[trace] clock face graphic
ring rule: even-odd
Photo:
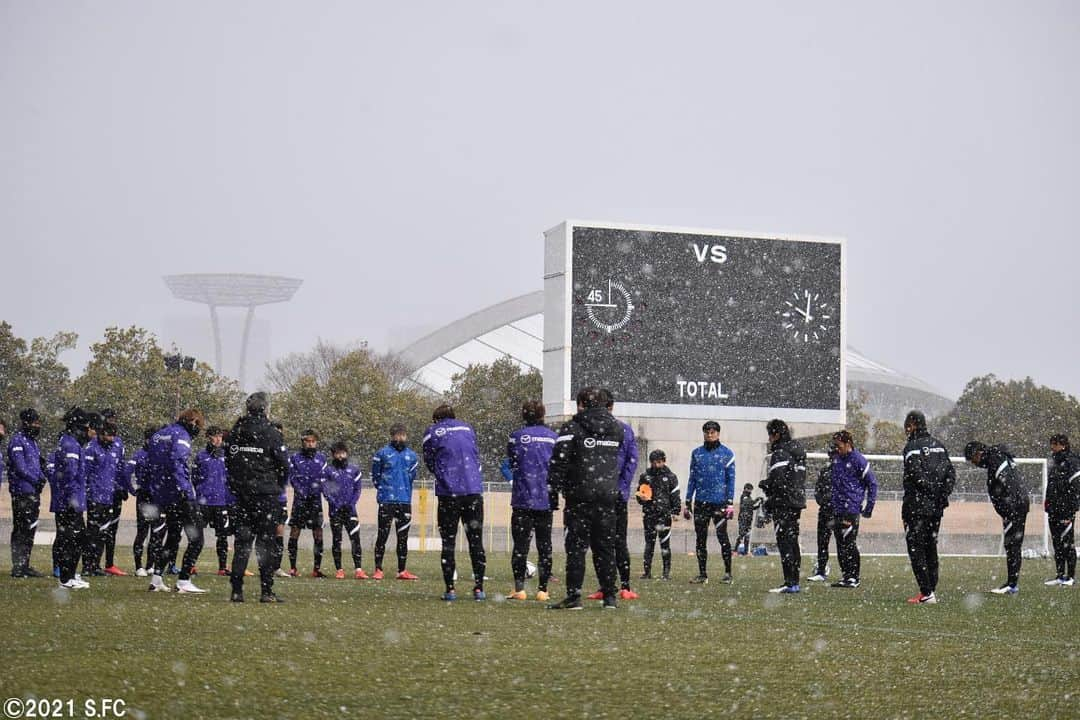
[[[587,293],[585,305],[587,316],[591,323],[601,330],[610,334],[624,327],[630,321],[634,308],[629,290],[619,281],[608,279],[606,292],[601,288],[594,288]]]
[[[820,294],[807,290],[801,291],[794,291],[789,298],[783,301],[783,307],[775,312],[781,319],[781,327],[791,335],[792,340],[806,343],[820,341],[832,324],[833,311],[827,303],[820,299]]]

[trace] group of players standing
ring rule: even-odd
[[[132,494],[137,500],[136,574],[151,577],[150,591],[170,590],[162,576],[175,562],[183,535],[187,540],[175,591],[202,594],[191,578],[203,546],[203,527],[215,528],[219,574],[231,576],[232,600],[240,603],[252,546],[257,552],[262,602],[281,602],[273,591],[274,576],[282,573],[287,483],[294,488],[289,541],[290,575],[296,575],[298,537],[304,528],[314,533],[314,577],[322,577],[323,498],[328,504],[336,578],[346,577],[341,561],[342,533],[350,538],[355,579],[365,579],[356,507],[361,489],[361,470],[349,462],[345,442],[333,443],[329,460],[318,449],[318,434],[305,430],[300,451],[289,455],[279,425],[268,420],[269,396],[257,392],[247,399],[246,412],[227,434],[217,426],[206,429],[208,443],[190,464],[191,444],[204,427],[199,410],[184,410],[173,424],[144,432],[145,446],[126,459],[114,412],[68,411],[56,450],[46,458],[36,444],[41,425],[36,410],[26,409],[6,452],[14,519],[12,535],[13,577],[41,576],[29,564],[42,488],[49,481],[57,531],[52,560],[62,588],[77,590],[89,585],[76,570],[81,559],[84,575],[125,574],[114,563],[116,528],[123,502]],[[610,608],[638,596],[631,588],[627,540],[628,506],[639,454],[631,427],[613,416],[614,396],[607,389],[588,387],[577,393],[578,413],[556,432],[544,424],[544,405],[532,400],[522,406],[523,427],[510,434],[503,472],[511,480],[513,600],[526,600],[527,557],[534,537],[539,557],[537,600],[548,601],[552,567],[552,517],[563,497],[567,596],[551,609],[581,609],[586,553],[591,550],[600,589],[588,597]],[[632,496],[642,505],[645,545],[642,579],[651,579],[655,543],[660,542],[663,580],[670,579],[672,522],[681,513],[694,522],[699,573],[691,582],[707,584],[707,541],[711,525],[721,546],[726,582],[732,581],[732,549],[726,525],[734,516],[735,455],[720,442],[720,424],[710,420],[703,425],[703,444],[692,452],[684,506],[663,450],[654,450]],[[457,600],[455,549],[458,529],[464,527],[472,567],[474,600],[484,600],[483,481],[475,431],[447,405],[439,405],[423,438],[423,460],[434,476],[445,601]],[[913,410],[905,420],[903,521],[908,554],[919,590],[909,603],[935,604],[938,573],[937,534],[956,479],[946,448],[928,432],[923,414]],[[826,581],[829,535],[835,535],[842,576],[832,587],[853,589],[860,586],[859,521],[873,513],[878,485],[869,464],[845,429],[833,435],[830,456],[814,490],[818,505],[818,558],[810,581]],[[800,593],[799,519],[805,506],[806,453],[782,419],[767,423],[770,458],[760,489],[765,493],[763,508],[774,524],[784,581],[770,593]],[[403,426],[394,425],[388,442],[372,459],[372,480],[378,491],[378,524],[373,579],[383,579],[382,563],[391,526],[396,527],[399,580],[417,580],[406,568],[413,485],[419,464]],[[1017,593],[1028,500],[1014,459],[1005,447],[972,442],[965,449],[966,460],[987,470],[987,492],[1002,521],[1008,578],[995,594]],[[1071,452],[1067,436],[1051,437],[1052,462],[1045,502],[1053,535],[1057,575],[1045,584],[1071,586],[1075,576],[1074,517],[1080,505],[1080,458]],[[737,547],[745,552],[756,502],[748,483],[741,497]],[[228,535],[234,535],[234,561],[228,566]],[[147,568],[141,562],[142,544],[149,537]]]

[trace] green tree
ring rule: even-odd
[[[851,433],[857,448],[866,448],[870,435],[870,417],[863,409],[866,402],[866,392],[860,390],[853,394],[849,393],[847,401],[847,422],[844,427]],[[799,439],[808,452],[821,452],[831,443],[832,433],[828,433]]]
[[[542,398],[542,377],[535,368],[523,373],[518,365],[507,356],[490,364],[471,365],[453,377],[448,399],[454,406],[458,418],[470,423],[476,431],[485,474],[489,480],[499,479],[498,467],[506,453],[508,434],[521,425],[521,406],[525,400]]]
[[[907,441],[907,436],[902,427],[895,423],[887,421],[878,421],[873,425],[869,441],[866,446],[867,451],[878,454],[897,455],[901,453]]]
[[[937,422],[939,435],[953,453],[959,453],[968,441],[977,440],[989,444],[1005,443],[1018,457],[1044,457],[1048,455],[1048,436],[1061,432],[1080,438],[1080,403],[1075,397],[1045,386],[1038,385],[1031,379],[1004,381],[991,374],[974,378],[968,382],[954,408]]]
[[[72,383],[67,394],[69,404],[76,404],[96,411],[108,407],[117,411],[124,433],[129,439],[140,438],[142,429],[148,426],[160,426],[176,418],[178,408],[197,408],[204,414],[208,423],[229,427],[239,412],[241,392],[236,382],[217,374],[206,363],[197,363],[193,370],[170,371],[165,368],[163,352],[153,334],[144,329],[135,327],[123,328],[111,327],[106,329],[104,340],[91,346],[91,359],[81,376]]]
[[[5,321],[0,321],[0,416],[13,426],[8,430],[14,429],[19,411],[29,407],[36,408],[42,417],[46,438],[59,429],[59,418],[65,409],[65,396],[70,383],[70,371],[59,359],[60,354],[75,347],[78,335],[70,332],[59,332],[51,338],[34,338],[29,342],[16,336],[11,325]]]
[[[338,439],[348,442],[353,459],[362,463],[386,442],[390,425],[400,423],[405,425],[415,446],[427,425],[435,401],[416,390],[402,387],[385,368],[386,357],[371,352],[364,343],[350,349],[320,341],[310,352],[292,354],[273,363],[270,368],[271,385],[277,389],[272,399],[271,415],[283,424],[287,443],[297,447],[302,431],[311,428],[321,436],[324,446]]]

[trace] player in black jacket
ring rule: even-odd
[[[659,540],[663,570],[662,580],[670,580],[671,558],[670,539],[673,520],[677,519],[681,505],[678,478],[666,465],[666,455],[663,450],[654,450],[649,455],[650,467],[639,479],[635,497],[642,508],[645,545],[644,550],[642,579],[652,579],[651,571],[655,542]]]
[[[830,540],[835,524],[831,501],[832,491],[832,460],[836,453],[835,444],[830,444],[828,452],[830,458],[819,471],[814,491],[814,499],[818,506],[817,527],[817,558],[814,570],[808,580],[814,582],[827,582],[829,571],[828,565]]]
[[[601,586],[604,608],[617,608],[615,545],[617,541],[616,520],[616,504],[623,501],[618,485],[622,467],[623,426],[606,410],[603,394],[595,387],[585,387],[577,395],[578,413],[560,429],[549,467],[548,481],[551,489],[564,495],[565,501],[566,545],[567,563],[566,575],[567,597],[559,603],[549,606],[550,609],[581,609],[581,589],[585,572],[585,553],[591,547],[595,570]]]
[[[913,409],[905,418],[904,427],[909,439],[904,449],[902,517],[908,554],[920,592],[907,600],[913,604],[937,604],[936,590],[939,567],[937,549],[937,538],[943,513],[949,503],[948,498],[955,486],[955,471],[946,448],[927,431],[925,414]]]
[[[762,498],[752,498],[754,486],[747,482],[739,499],[738,532],[734,549],[737,554],[747,555],[750,549],[749,544],[755,513],[762,504]]]
[[[773,419],[766,425],[771,454],[766,478],[758,485],[766,494],[764,509],[772,516],[784,575],[784,585],[768,590],[773,593],[800,593],[799,576],[801,557],[799,542],[799,519],[802,511],[806,506],[805,494],[806,454],[800,444],[792,438],[788,426],[783,420]]]
[[[987,470],[987,489],[992,505],[1001,518],[1003,525],[1003,541],[1006,554],[1007,570],[1007,580],[1005,584],[990,591],[995,594],[1018,594],[1018,582],[1022,559],[1022,550],[1026,521],[1029,510],[1029,499],[1012,454],[1002,445],[987,446],[977,441],[971,441],[965,447],[965,459],[972,464]]]
[[[1074,528],[1075,516],[1080,507],[1080,457],[1071,452],[1068,435],[1057,434],[1050,438],[1052,461],[1050,466],[1044,506],[1052,536],[1057,574],[1055,578],[1045,581],[1046,586],[1070,586],[1074,585],[1077,558],[1074,541]]]
[[[258,392],[248,397],[246,404],[247,414],[236,422],[230,433],[227,463],[229,489],[236,498],[237,522],[234,543],[234,557],[231,570],[232,602],[243,602],[243,580],[254,539],[260,574],[261,594],[260,602],[273,603],[282,601],[273,592],[274,561],[279,560],[273,548],[279,510],[278,496],[282,493],[288,460],[286,447],[281,434],[267,418],[269,399],[266,393]]]

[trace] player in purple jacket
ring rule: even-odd
[[[119,515],[114,512],[115,498],[123,461],[122,449],[114,442],[117,430],[116,426],[109,422],[103,422],[97,437],[90,441],[84,450],[87,472],[87,530],[83,556],[83,573],[88,576],[127,575],[114,565],[112,555],[108,559],[105,566],[110,568],[109,573],[101,567],[101,556],[107,545],[110,529],[119,523]]]
[[[195,490],[190,478],[189,463],[192,439],[198,435],[204,423],[202,412],[190,408],[179,415],[176,422],[157,431],[150,439],[147,459],[149,486],[152,503],[149,508],[152,525],[148,563],[154,568],[149,591],[160,592],[170,590],[160,576],[167,566],[169,558],[176,558],[181,533],[185,534],[188,542],[175,590],[180,593],[205,593],[191,582],[191,574],[203,547],[203,536]]]
[[[89,588],[89,584],[76,575],[75,571],[82,549],[86,530],[83,515],[86,508],[86,473],[83,446],[90,439],[87,415],[78,407],[73,407],[64,415],[65,431],[60,435],[58,447],[52,455],[52,470],[49,480],[51,493],[50,511],[54,513],[56,526],[56,537],[54,543],[54,561],[59,569],[60,586],[70,590]]]
[[[297,559],[299,537],[303,529],[310,529],[313,537],[314,553],[314,564],[311,577],[319,578],[325,577],[321,570],[321,562],[324,548],[323,541],[322,483],[328,463],[325,455],[318,451],[319,436],[315,431],[308,429],[301,436],[301,450],[291,455],[288,462],[288,478],[293,490],[293,504],[289,522],[290,530],[288,544],[288,551],[291,568],[289,572],[290,576],[298,576]]]
[[[331,461],[324,471],[324,479],[321,488],[328,505],[332,544],[332,554],[336,569],[335,579],[345,579],[345,572],[342,566],[341,542],[343,528],[346,532],[350,540],[355,579],[361,580],[370,579],[362,568],[362,552],[360,534],[360,524],[356,507],[361,491],[361,470],[348,462],[348,448],[345,442],[339,441],[331,446]]]
[[[125,463],[124,472],[130,492],[136,496],[136,533],[133,543],[133,553],[136,577],[146,577],[150,574],[143,565],[142,561],[144,548],[149,538],[152,520],[150,507],[151,503],[147,462],[149,442],[158,429],[154,427],[146,427],[143,432],[144,442],[142,447],[134,453]]]
[[[193,483],[200,512],[200,517],[204,528],[208,526],[214,529],[218,564],[218,576],[225,576],[230,574],[228,566],[228,538],[233,532],[232,517],[235,498],[229,490],[227,484],[227,474],[223,444],[224,430],[217,426],[211,426],[207,431],[207,445],[196,457],[193,475]]]
[[[513,479],[511,495],[511,531],[513,539],[513,550],[511,562],[515,586],[510,599],[525,600],[526,563],[532,536],[535,531],[539,571],[537,601],[549,601],[548,587],[552,566],[552,535],[553,507],[558,505],[558,496],[550,491],[547,479],[548,467],[557,435],[554,431],[544,425],[545,407],[540,401],[530,400],[522,405],[522,416],[525,426],[515,431],[508,437],[507,454]]]
[[[43,459],[37,441],[41,428],[40,416],[32,407],[20,412],[21,429],[12,436],[7,448],[7,464],[9,488],[11,495],[13,523],[11,537],[12,577],[42,577],[43,573],[31,567],[29,563],[40,512],[40,494],[46,481]]]
[[[840,588],[857,588],[860,583],[861,558],[857,545],[857,540],[860,518],[870,518],[876,501],[877,491],[877,481],[868,461],[854,446],[853,438],[848,430],[840,430],[833,435],[833,444],[837,451],[831,455],[831,473],[832,486],[831,503],[834,519],[834,532],[843,578],[830,586]]]
[[[455,546],[459,524],[464,525],[474,577],[473,598],[479,601],[486,599],[483,587],[486,564],[486,557],[482,541],[483,519],[483,482],[475,432],[471,426],[455,419],[454,409],[448,403],[437,407],[433,414],[433,423],[426,432],[422,442],[425,465],[435,476],[435,493],[438,499],[438,523],[442,546],[441,558],[444,581],[446,589],[442,597],[447,601],[456,600],[455,579]]]

